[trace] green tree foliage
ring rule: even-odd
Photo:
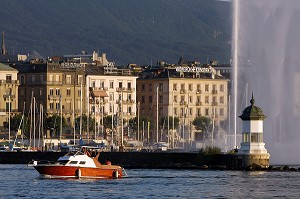
[[[194,125],[197,130],[208,131],[209,126],[210,128],[211,123],[211,119],[207,117],[203,116],[198,116],[200,117],[196,117],[193,121],[192,124]]]
[[[167,120],[167,117],[164,117],[160,119],[160,126],[165,128],[166,130],[168,122]],[[174,117],[174,127],[175,129],[178,128],[179,124],[179,119],[178,117]],[[173,126],[173,117],[171,116],[169,116],[169,128],[171,129]]]
[[[82,117],[82,130],[83,132],[87,132],[87,123],[88,119],[87,115],[83,114]],[[89,117],[89,130],[90,132],[94,132],[95,129],[95,119],[91,117]],[[78,131],[79,133],[80,129],[80,117],[77,117],[75,120],[75,127],[76,131]],[[98,124],[98,123],[96,124],[97,126]]]
[[[132,118],[128,120],[128,124],[131,129],[133,129],[133,131],[137,131],[138,129],[138,118],[136,117],[134,118]],[[148,126],[147,122],[150,121],[150,118],[140,116],[142,117],[139,118],[139,121],[140,131],[143,127],[142,128],[143,122],[144,120],[145,129],[147,124]],[[151,126],[151,121],[150,123],[150,128]]]
[[[52,136],[57,135],[59,135],[61,122],[61,116],[57,114],[55,114],[51,116],[46,118],[45,122],[44,123],[44,128],[49,129],[52,134]],[[62,119],[62,127],[66,127],[67,126],[66,124],[66,120],[63,116]]]
[[[20,129],[24,132],[29,132],[30,126],[30,124],[28,119],[25,115],[22,122],[22,125],[21,122],[22,118],[22,114],[17,114],[13,116],[12,116],[10,120],[10,128],[11,130],[16,132],[20,126]],[[20,125],[21,123],[21,127]]]
[[[221,148],[217,147],[209,147],[211,146],[204,148],[206,149],[201,149],[199,152],[200,154],[207,155],[221,154]]]

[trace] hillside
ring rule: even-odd
[[[0,23],[0,32],[5,31],[6,48],[11,53],[29,53],[35,50],[44,56],[64,54],[74,54],[83,51],[90,52],[94,51],[105,52],[110,61],[115,61],[118,65],[130,63],[147,64],[161,60],[171,63],[177,62],[180,56],[184,56],[187,60],[198,60],[205,63],[207,58],[220,60],[228,63],[230,58],[231,20],[231,5],[227,2],[211,0],[96,0],[83,1],[77,0],[57,0],[53,1],[39,0],[28,0],[24,1],[14,0],[1,0],[0,5],[1,18]]]

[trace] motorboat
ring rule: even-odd
[[[29,163],[28,166],[32,166],[39,172],[42,177],[55,178],[121,178],[127,176],[125,169],[122,167],[117,165],[113,165],[109,162],[105,164],[101,164],[98,160],[100,153],[98,153],[95,157],[91,157],[90,153],[87,151],[77,151],[75,152],[71,151],[54,162],[39,160],[34,160]]]

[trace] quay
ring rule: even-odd
[[[114,164],[120,165],[125,168],[148,169],[215,169],[242,170],[247,169],[240,166],[240,156],[232,154],[223,154],[205,155],[198,152],[101,152],[99,159],[100,163],[105,163],[106,160],[110,160]],[[33,159],[38,160],[43,160],[56,161],[59,157],[64,155],[67,152],[0,152],[0,164],[26,164]]]

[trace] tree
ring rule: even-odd
[[[57,135],[59,135],[61,123],[61,116],[57,114],[55,114],[51,116],[46,118],[45,122],[44,123],[44,127],[49,130],[50,130],[50,133],[52,133],[52,136]],[[66,120],[63,116],[62,119],[62,127],[66,127],[67,126],[66,124]]]
[[[20,126],[20,129],[24,132],[29,132],[30,126],[30,124],[28,119],[25,115],[22,122],[22,125],[21,122],[22,118],[22,114],[17,114],[13,116],[12,116],[10,120],[10,128],[11,130],[16,132],[18,130],[19,126]],[[8,123],[6,124],[8,125]],[[8,128],[8,126],[6,127]],[[21,124],[21,127],[20,125]]]
[[[192,123],[195,127],[197,130],[201,130],[203,134],[207,136],[209,131],[211,130],[211,124],[212,122],[210,118],[203,116],[199,116],[195,118]]]
[[[163,128],[163,125],[166,130],[167,126],[167,122],[168,124],[167,117],[164,117],[160,119],[160,127],[161,125]],[[175,129],[178,128],[179,124],[179,119],[178,117],[174,117],[174,127]],[[171,116],[169,116],[169,128],[172,129],[173,127],[173,117]]]
[[[87,119],[88,119],[87,115],[83,114],[82,117],[82,130],[83,132],[87,132]],[[91,117],[89,117],[89,131],[94,132],[95,128],[95,119]],[[80,117],[77,117],[75,120],[75,127],[76,131],[80,131]]]

